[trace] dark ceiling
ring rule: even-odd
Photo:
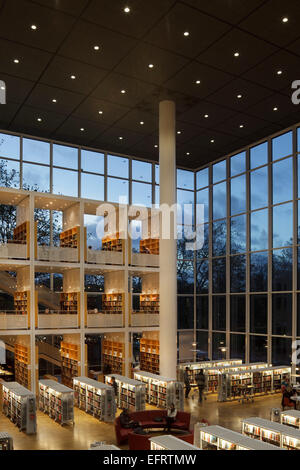
[[[300,109],[291,103],[291,82],[300,78],[300,2],[295,0],[84,0],[0,0],[0,78],[7,84],[7,104],[0,106],[0,128],[118,152],[152,160],[158,160],[158,104],[161,99],[174,99],[177,105],[177,161],[178,166],[195,168],[295,123],[300,121]],[[130,13],[123,12],[128,5]],[[101,46],[97,52],[93,46]]]

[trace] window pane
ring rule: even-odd
[[[134,182],[132,184],[132,204],[135,205],[143,205],[149,207],[152,205],[152,186],[153,185]]]
[[[50,169],[51,168],[33,164],[23,163],[23,189],[31,191],[46,192],[50,192]]]
[[[88,172],[104,174],[104,154],[96,152],[86,150],[82,150],[81,153],[81,166],[83,171],[87,171]]]
[[[209,254],[209,226],[210,225],[206,224],[204,226],[204,243],[202,247],[198,250],[197,251],[197,258],[200,259],[208,258]]]
[[[0,133],[0,156],[15,159],[19,159],[20,157],[20,139],[19,137],[7,134]]]
[[[213,296],[213,304],[212,308],[213,310],[212,314],[213,324],[213,328],[214,330],[218,330],[225,331],[226,329],[226,296]]]
[[[268,350],[266,346],[267,346],[267,336],[256,336],[250,335],[250,362],[252,363],[263,362],[267,363],[267,354]]]
[[[107,157],[108,175],[121,177],[124,178],[128,178],[129,174],[129,162],[127,158],[120,157],[109,155]]]
[[[194,297],[184,297],[178,296],[178,329],[193,329],[194,327]]]
[[[158,208],[160,204],[160,188],[159,186],[155,186],[155,204]]]
[[[297,336],[300,337],[300,294],[297,294]]]
[[[81,197],[95,200],[100,201],[104,201],[104,177],[96,175],[83,173],[81,175]]]
[[[196,181],[197,189],[201,189],[207,187],[209,184],[209,168],[205,168],[207,169],[200,170],[196,175]]]
[[[147,182],[151,183],[152,181],[152,164],[145,162],[134,160],[132,162],[132,179],[135,180]]]
[[[178,260],[177,263],[177,288],[178,294],[181,294],[194,293],[194,268],[193,261],[185,260]]]
[[[217,183],[218,182],[226,179],[226,160],[223,161],[218,163],[214,165],[213,166],[213,183]]]
[[[292,131],[291,131],[273,139],[272,144],[273,161],[289,155],[293,155],[293,135]]]
[[[230,357],[236,359],[242,359],[244,363],[245,359],[245,335],[241,335],[231,334],[230,337]]]
[[[275,366],[290,365],[292,361],[292,342],[290,339],[284,338],[279,338],[275,337],[273,338],[272,339],[272,362],[273,366]]]
[[[213,256],[222,256],[226,255],[226,228],[227,226],[226,221],[220,221],[213,223],[213,230],[212,228],[213,236]]]
[[[23,138],[23,161],[27,161],[45,164],[48,165],[50,164],[50,144],[42,141]]]
[[[250,288],[251,292],[268,292],[268,252],[261,252],[259,253],[251,254],[250,259]]]
[[[78,149],[73,147],[66,147],[68,146],[54,144],[53,147],[53,165],[72,169],[78,169]]]
[[[225,181],[224,183],[218,184],[215,186],[213,186],[213,220],[225,218],[227,215],[227,186]]]
[[[272,330],[274,335],[284,335],[291,336],[292,332],[292,294],[273,294],[272,299],[272,322],[273,328]]]
[[[281,205],[273,208],[273,247],[275,248],[285,246],[292,245],[293,241],[293,207],[292,202],[288,204]]]
[[[203,204],[204,206],[204,222],[208,222],[209,220],[209,190],[208,188],[197,192],[197,204]]]
[[[59,169],[53,168],[53,193],[58,194],[75,197],[78,197],[78,174],[77,172]]]
[[[297,248],[297,256],[298,260],[297,267],[298,280],[297,283],[298,285],[297,290],[300,290],[300,248]]]
[[[203,361],[208,360],[208,333],[203,331],[197,331],[196,334],[197,347],[196,358],[197,361]]]
[[[268,209],[260,211],[251,213],[251,251],[255,251],[268,249]]]
[[[221,259],[216,259],[212,261],[212,268],[213,272],[212,276],[213,282],[213,292],[216,293],[222,293],[226,292],[226,258],[219,258]]]
[[[272,281],[273,291],[288,291],[292,290],[292,280],[293,276],[292,272],[293,260],[293,256],[292,249],[287,248],[287,249],[273,251],[272,261],[273,277]]]
[[[245,296],[243,295],[239,295],[237,296],[235,295],[230,297],[230,330],[234,332],[242,332],[246,331],[246,323],[245,300]]]
[[[225,359],[226,357],[226,335],[223,333],[213,333],[212,336],[212,359],[214,360],[218,360]]]
[[[182,217],[178,216],[177,221],[179,224],[184,223],[185,225],[189,225],[194,223],[194,192],[182,190],[177,190],[177,204],[181,205],[182,213]]]
[[[177,172],[177,187],[180,188],[192,190],[194,190],[194,172],[183,170],[178,169]]]
[[[160,183],[160,167],[159,165],[155,165],[155,183],[159,185]]]
[[[199,294],[208,293],[209,279],[209,265],[208,260],[197,260],[197,273],[196,271],[197,279],[197,293]]]
[[[244,256],[233,256],[230,261],[231,265],[231,293],[245,292],[246,288],[246,257]]]
[[[20,163],[16,161],[12,161],[0,159],[0,186],[5,187],[20,188]]]
[[[231,158],[231,176],[234,176],[245,172],[246,170],[246,152],[242,152],[242,153],[236,155],[232,157]]]
[[[264,167],[250,173],[251,195],[251,210],[259,209],[268,206],[268,167]]]
[[[188,248],[187,244],[191,242],[191,236],[192,236],[190,227],[186,226],[178,225],[177,228],[177,257],[180,259],[193,259],[194,257],[194,251]]]
[[[268,163],[268,142],[259,145],[252,148],[251,147],[250,154],[250,168],[253,169]]]
[[[122,203],[128,204],[129,183],[125,180],[118,179],[112,178],[107,178],[107,194],[108,192],[107,198],[108,202],[114,202],[118,203],[120,198],[122,198]]]
[[[250,295],[250,332],[258,334],[266,334],[268,330],[268,295]]]
[[[234,178],[231,181],[231,215],[233,215],[241,213],[246,211],[246,175],[242,175],[242,176]]]
[[[204,330],[208,329],[208,296],[199,296],[201,297],[197,297],[196,304],[196,328],[199,329],[204,329]]]
[[[293,199],[293,160],[294,159],[290,158],[273,164],[273,204],[275,204],[291,200]]]
[[[246,215],[241,215],[243,216],[233,217],[231,220],[231,253],[233,254],[238,253],[242,253],[246,251]]]

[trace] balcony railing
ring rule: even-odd
[[[159,326],[159,314],[151,313],[146,313],[132,312],[131,315],[131,320],[130,322],[132,327],[154,327]]]
[[[41,261],[66,262],[78,263],[78,248],[67,248],[44,246],[38,246],[37,251],[37,259]]]
[[[11,243],[3,243],[5,244],[0,244],[0,259],[27,259],[27,244]]]
[[[16,311],[0,311],[0,330],[18,330],[27,329],[29,328],[28,321],[28,315],[17,314]]]
[[[122,265],[124,260],[123,253],[121,252],[108,251],[100,250],[94,250],[88,249],[87,252],[87,263],[92,264],[101,264]]]
[[[148,267],[159,267],[159,255],[148,254],[142,253],[132,253],[131,256],[131,266]]]
[[[118,328],[118,327],[122,328],[123,326],[123,314],[105,314],[100,312],[96,313],[92,311],[88,311],[87,316],[87,327],[90,328]]]
[[[72,311],[68,312],[55,310],[51,310],[48,312],[39,312],[37,321],[37,325],[38,329],[53,329],[74,328],[79,328],[79,316],[77,311]]]

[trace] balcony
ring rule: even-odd
[[[147,313],[131,312],[130,321],[130,322],[131,327],[158,327],[159,325],[159,314],[155,313]]]
[[[132,253],[131,256],[131,263],[129,263],[133,266],[142,267],[149,267],[158,268],[159,266],[159,255],[156,255],[144,253]]]
[[[74,248],[62,247],[38,246],[37,251],[37,258],[39,261],[58,262],[63,262],[78,263],[78,249]]]
[[[97,264],[101,265],[105,264],[114,265],[123,265],[124,261],[124,257],[123,252],[112,251],[98,250],[94,250],[88,249],[87,252],[87,263],[92,264]]]
[[[68,312],[56,310],[43,311],[43,313],[39,312],[37,320],[37,325],[35,326],[39,329],[55,329],[80,328],[80,318],[77,311],[72,312],[72,311]]]
[[[0,311],[0,330],[24,330],[29,328],[29,320],[28,315],[17,314],[16,311]]]
[[[28,257],[28,253],[27,244],[15,243],[3,243],[5,244],[0,244],[0,259],[17,259],[26,260]]]
[[[123,326],[123,314],[106,314],[99,312],[95,313],[94,311],[88,311],[87,316],[86,323],[88,328],[122,328]]]

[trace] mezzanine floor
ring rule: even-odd
[[[37,413],[38,433],[32,437],[20,432],[3,414],[0,414],[0,431],[6,431],[13,437],[15,450],[85,450],[89,449],[91,443],[98,441],[105,441],[109,444],[116,444],[113,424],[101,423],[82,411],[75,409],[75,425],[62,427],[49,418],[48,416],[40,412]],[[185,401],[185,411],[190,411],[192,414],[192,425],[199,420],[205,418],[209,423],[213,425],[217,424],[239,432],[240,430],[240,422],[242,418],[255,416],[269,419],[271,407],[280,407],[281,397],[280,393],[266,397],[256,397],[254,403],[245,404],[241,404],[237,402],[225,403],[220,403],[216,402],[216,396],[210,396],[202,405],[198,405],[196,394],[194,400],[191,398]]]

